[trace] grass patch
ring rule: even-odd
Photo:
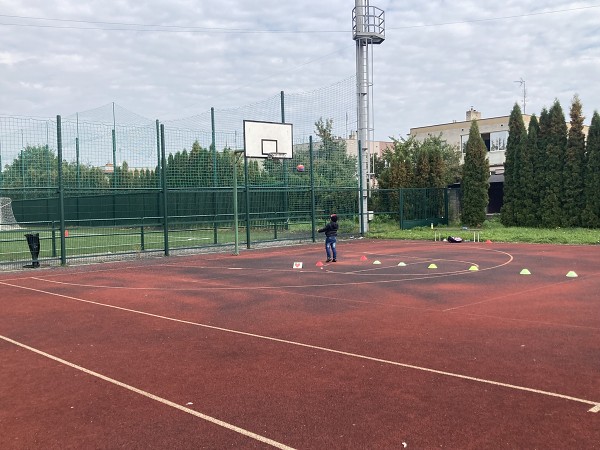
[[[558,244],[589,245],[600,244],[600,230],[596,229],[574,228],[561,228],[551,229],[516,227],[505,227],[496,218],[485,222],[480,230],[480,241],[527,243],[541,243]],[[370,225],[368,234],[369,238],[415,240],[433,240],[434,231],[429,227],[419,227],[408,230],[400,230],[395,222],[374,221]],[[448,235],[459,236],[466,240],[472,239],[472,232],[465,230],[459,225],[445,227],[441,226],[434,228],[439,232],[448,231]]]

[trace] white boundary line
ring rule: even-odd
[[[0,339],[65,365],[90,375],[158,402],[181,411],[217,425],[245,436],[267,444],[280,449],[289,450],[294,449],[283,444],[252,432],[207,415],[178,404],[127,384],[88,369],[19,342],[4,336],[0,335]]]
[[[37,289],[15,285],[0,281],[0,284],[77,301],[147,316],[219,331],[297,346],[360,359],[426,372],[444,376],[522,391],[576,402],[591,405],[589,412],[597,413],[600,412],[600,401],[593,401],[547,391],[485,379],[419,366],[352,353],[298,342],[235,330],[164,316],[127,308],[116,306]]]
[[[277,290],[285,288],[293,288],[304,289],[310,287],[329,287],[344,286],[399,283],[425,279],[448,277],[460,275],[471,275],[476,273],[465,269],[448,272],[437,272],[429,274],[421,273],[408,276],[399,272],[400,278],[381,280],[357,281],[345,282],[290,285],[272,286],[255,286],[251,288],[254,290]],[[30,277],[28,278],[50,283],[83,287],[138,291],[159,290],[167,290],[167,288],[161,287],[128,287],[120,286],[100,285],[66,282],[37,277]],[[204,291],[209,290],[248,290],[247,286],[242,287],[236,286],[208,286],[204,285],[197,287],[173,288],[168,288],[169,291],[191,291],[199,289]],[[502,267],[511,263],[514,259],[511,254],[498,250],[490,250],[493,252],[501,254],[509,258],[506,261],[489,267],[479,269],[478,273]],[[242,270],[255,271],[255,269],[239,267],[216,267],[194,266],[199,269],[220,270]],[[347,274],[355,277],[355,272],[339,272],[326,270],[337,275]],[[440,261],[443,259],[428,259],[423,260],[426,262],[431,261]],[[279,271],[276,269],[258,269],[266,271]],[[287,269],[286,272],[294,269]],[[384,266],[389,268],[394,266]],[[389,274],[386,276],[394,276]]]

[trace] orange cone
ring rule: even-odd
[[[324,265],[323,262],[319,261],[316,263],[317,268],[318,267],[322,267]]]
[[[362,255],[360,259],[362,261],[366,261],[367,259],[368,258],[364,255]]]

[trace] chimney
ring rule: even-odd
[[[466,120],[468,121],[477,120],[481,119],[481,113],[477,111],[471,106],[470,110],[466,112]]]

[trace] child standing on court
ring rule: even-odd
[[[330,217],[330,221],[325,227],[318,230],[318,232],[325,232],[326,237],[325,244],[327,258],[326,262],[336,262],[337,260],[336,244],[338,227],[337,218],[337,214],[332,214]]]

